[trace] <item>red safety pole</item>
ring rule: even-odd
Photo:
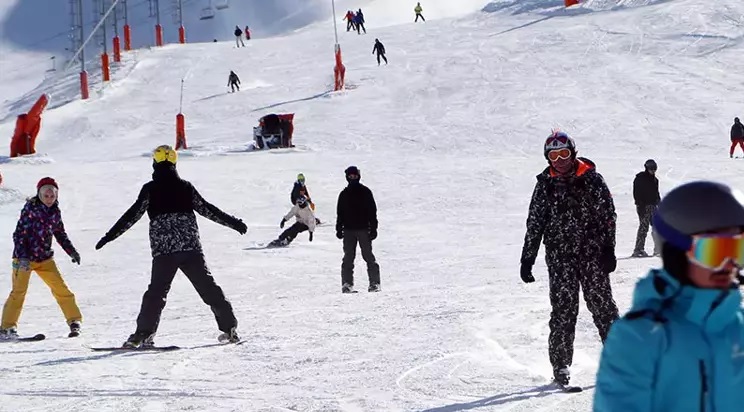
[[[124,47],[125,51],[130,51],[131,49],[131,30],[130,26],[127,24],[123,26],[124,34]]]
[[[103,81],[110,81],[110,80],[109,57],[107,53],[102,53],[101,57]]]
[[[118,35],[113,38],[113,45],[114,61],[116,62],[120,62],[121,60],[120,40]]]
[[[178,31],[179,35],[179,43],[183,44],[186,42],[185,33],[185,28],[182,26],[180,26]]]
[[[82,98],[84,100],[89,98],[89,93],[88,80],[87,71],[84,70],[80,72],[81,99]]]
[[[156,42],[156,46],[163,46],[163,31],[162,26],[158,24],[155,27]]]

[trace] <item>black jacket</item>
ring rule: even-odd
[[[580,163],[577,172],[569,176],[553,177],[547,167],[537,178],[537,182],[531,199],[527,221],[527,228],[520,263],[531,265],[535,263],[541,239],[545,245],[547,254],[556,253],[568,262],[585,261],[591,259],[600,259],[602,255],[611,252],[614,256],[616,224],[616,212],[611,194],[602,176],[596,171],[594,163],[585,158],[579,158]]]
[[[739,122],[736,122],[732,125],[730,135],[732,141],[737,140],[744,140],[744,124],[743,124]]]
[[[378,227],[377,212],[376,204],[372,193],[370,189],[360,183],[357,183],[349,185],[339,193],[337,205],[336,231],[349,230],[363,230],[376,231]]]
[[[372,53],[374,54],[375,53],[383,55],[386,53],[384,45],[380,42],[376,42],[373,48],[373,49]]]
[[[310,202],[311,200],[307,187],[303,184],[295,181],[290,197],[290,199],[293,206],[295,204],[300,195],[304,195]]]
[[[240,80],[238,76],[233,71],[229,76],[228,82],[228,86],[233,83],[238,84],[240,84]]]
[[[238,36],[240,36],[244,33],[238,28],[237,27],[234,31],[234,35],[237,37]]]
[[[633,193],[635,204],[640,207],[656,205],[660,202],[659,185],[658,179],[653,175],[646,171],[644,171],[637,174],[633,183]]]
[[[239,219],[227,214],[205,200],[190,182],[181,179],[173,166],[163,163],[156,165],[152,180],[143,186],[136,201],[103,237],[109,242],[120,236],[130,228],[147,212],[150,219],[149,233],[152,257],[186,251],[202,251],[195,211],[210,220],[236,230],[243,225]]]

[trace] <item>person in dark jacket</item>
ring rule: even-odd
[[[236,38],[236,46],[237,48],[242,47],[240,46],[245,47],[245,45],[242,39],[242,35],[243,33],[239,26],[236,25],[234,32],[234,34]]]
[[[344,170],[348,186],[339,193],[337,205],[336,235],[338,239],[343,239],[343,245],[344,255],[342,263],[342,293],[355,293],[353,273],[357,242],[361,250],[362,256],[366,263],[369,281],[368,292],[380,292],[380,273],[379,266],[372,251],[372,241],[377,238],[378,223],[377,216],[377,208],[372,191],[360,182],[360,170],[355,166],[351,166]]]
[[[22,210],[13,235],[12,276],[12,289],[2,311],[2,323],[0,327],[0,340],[18,339],[17,326],[26,296],[32,271],[37,273],[51,291],[63,313],[70,328],[69,338],[78,336],[81,328],[82,316],[74,295],[67,286],[55,262],[52,246],[53,237],[70,257],[73,263],[80,264],[80,256],[67,235],[58,202],[58,184],[52,177],[44,177],[37,183],[37,194],[26,202]]]
[[[315,205],[312,200],[309,194],[309,191],[305,183],[306,182],[305,177],[303,173],[299,173],[291,191],[290,198],[292,205],[296,205],[298,200],[301,196],[305,197],[312,211],[315,211]],[[321,223],[320,219],[316,217],[315,221],[317,225],[320,225]]]
[[[744,314],[740,289],[740,271],[744,264],[744,194],[720,183],[708,181],[696,181],[681,185],[668,193],[661,201],[653,218],[654,229],[663,241],[662,254],[663,268],[653,269],[636,283],[631,310],[613,324],[602,351],[596,378],[593,412],[698,412],[702,411],[739,412],[744,404]]]
[[[741,120],[737,117],[734,118],[734,123],[731,128],[730,135],[731,140],[730,153],[730,158],[732,158],[736,147],[738,144],[744,152],[744,125],[739,121]]]
[[[612,323],[618,316],[618,310],[612,295],[609,273],[616,269],[615,246],[616,214],[611,193],[602,176],[596,171],[595,164],[589,159],[578,157],[574,140],[565,133],[556,131],[547,138],[544,147],[544,155],[549,165],[537,178],[528,213],[526,233],[521,258],[520,276],[523,282],[530,283],[536,281],[531,272],[542,240],[545,245],[552,310],[549,323],[549,356],[556,382],[566,386],[569,381],[569,368],[572,364],[576,322],[579,310],[579,288],[583,289],[584,298],[598,330],[600,339],[604,341]]]
[[[633,257],[649,257],[648,253],[645,252],[645,243],[652,217],[660,200],[659,187],[659,183],[655,174],[657,170],[657,164],[653,159],[649,159],[644,164],[645,170],[637,174],[633,183],[633,194],[637,212],[639,219],[639,226],[634,250],[632,254]],[[654,235],[654,257],[661,254],[660,243]]]
[[[229,75],[228,82],[228,86],[231,87],[231,91],[234,93],[236,91],[236,87],[238,92],[240,89],[239,84],[240,86],[240,80],[236,73],[235,72],[231,70]]]
[[[136,201],[95,246],[97,250],[122,235],[130,228],[147,212],[150,219],[149,235],[152,258],[151,282],[143,297],[135,333],[129,337],[123,346],[135,348],[152,345],[172,282],[179,268],[184,273],[205,303],[210,306],[222,334],[220,341],[238,342],[237,323],[232,306],[209,272],[203,252],[195,212],[217,223],[233,229],[243,235],[248,229],[242,221],[224,212],[205,200],[191,183],[180,178],[176,169],[177,152],[167,145],[157,147],[153,154],[153,171],[152,180],[143,186]]]
[[[354,24],[359,35],[360,34],[362,29],[366,35],[366,28],[364,27],[365,19],[364,21],[364,16],[361,9],[359,9],[355,15],[354,18]]]
[[[375,39],[375,43],[373,49],[372,54],[377,54],[378,67],[381,63],[380,59],[382,58],[385,62],[387,66],[388,62],[388,61],[385,55],[386,51],[384,45],[378,40],[380,39]]]

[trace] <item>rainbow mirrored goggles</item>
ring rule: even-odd
[[[713,270],[722,270],[730,261],[740,268],[744,268],[744,235],[740,234],[736,235],[725,235],[712,234],[708,235],[696,235],[692,236],[692,243],[687,253],[688,258],[703,267]]]

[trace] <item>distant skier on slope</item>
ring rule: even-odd
[[[731,140],[730,153],[730,158],[732,158],[736,147],[738,144],[744,152],[744,125],[739,121],[741,120],[737,117],[734,118],[734,123],[731,128],[730,135]]]
[[[235,27],[234,34],[236,38],[236,46],[237,48],[242,47],[240,46],[245,47],[245,45],[242,39],[242,35],[243,33],[237,24]]]
[[[375,39],[375,44],[374,44],[372,53],[374,56],[375,52],[377,55],[378,67],[381,63],[380,59],[382,58],[385,62],[387,66],[388,62],[388,61],[385,55],[386,52],[385,47],[379,40],[380,39]]]
[[[312,242],[316,224],[316,219],[312,210],[309,206],[309,202],[307,198],[301,195],[297,199],[296,203],[288,213],[282,219],[280,223],[280,228],[284,228],[286,222],[293,217],[296,217],[296,222],[290,227],[280,234],[277,239],[269,243],[269,247],[288,246],[296,237],[300,232],[309,231],[309,241]]]
[[[418,22],[419,16],[424,22],[426,21],[423,15],[422,14],[423,9],[421,6],[420,2],[418,2],[416,8],[415,6],[414,10],[416,17],[415,22]]]
[[[246,24],[244,32],[246,39],[247,40],[251,40],[251,33],[249,28]]]
[[[364,26],[364,16],[360,8],[356,14],[355,13],[354,20],[354,24],[359,35],[360,33],[361,35],[361,30],[364,30],[365,35],[366,33],[366,29]]]
[[[347,20],[347,32],[349,32],[353,27],[355,31],[357,27],[354,27],[354,21],[355,13],[350,10],[348,10],[345,16],[342,20]]]
[[[632,257],[647,257],[649,256],[645,249],[645,243],[652,217],[660,200],[659,183],[656,173],[658,167],[656,162],[652,159],[648,159],[644,164],[644,171],[637,174],[633,182],[633,194],[639,220],[639,227],[637,233],[635,246]],[[657,256],[661,254],[661,243],[653,233],[654,249],[653,255]]]
[[[520,276],[524,283],[535,282],[532,271],[542,239],[545,246],[545,255],[549,278],[550,300],[552,308],[549,324],[549,358],[553,369],[554,381],[562,385],[568,385],[572,361],[576,324],[579,311],[579,288],[583,289],[584,298],[603,342],[606,338],[611,325],[618,317],[618,310],[612,295],[609,273],[616,269],[615,247],[616,213],[611,193],[603,178],[589,159],[577,157],[576,143],[566,133],[555,131],[546,139],[543,152],[549,166],[538,176],[529,207],[527,227],[521,259]]]
[[[237,323],[232,306],[212,276],[206,264],[194,211],[214,222],[230,228],[244,235],[248,231],[243,221],[224,212],[205,200],[191,183],[180,178],[176,169],[178,153],[166,144],[156,148],[153,153],[153,169],[152,180],[143,186],[136,201],[95,246],[96,251],[122,235],[130,228],[147,212],[150,219],[149,233],[152,256],[152,270],[150,283],[143,297],[135,333],[129,336],[123,347],[134,348],[154,345],[153,340],[158,328],[168,293],[177,271],[182,270],[202,299],[211,309],[215,317],[219,330],[223,332],[219,339],[223,341],[238,342]]]
[[[12,263],[13,271],[11,292],[3,308],[0,330],[0,340],[18,339],[17,326],[25,299],[32,271],[35,271],[50,289],[65,317],[70,330],[69,338],[78,336],[81,328],[82,316],[74,295],[65,283],[54,260],[54,252],[52,248],[52,238],[53,236],[71,258],[73,263],[80,264],[80,256],[67,235],[62,219],[58,201],[58,183],[50,177],[45,177],[38,182],[36,195],[28,200],[24,206],[13,235],[14,246]]]
[[[315,205],[312,200],[309,194],[309,191],[305,183],[306,182],[305,177],[303,173],[299,173],[291,191],[290,198],[292,205],[296,204],[297,200],[300,196],[304,196],[306,198],[311,210],[315,211]],[[315,220],[317,225],[320,225],[321,223],[320,219],[316,217]]]
[[[236,73],[234,71],[230,71],[229,77],[228,80],[228,84],[227,86],[231,87],[232,92],[234,93],[237,87],[237,91],[240,91],[240,80]]]

